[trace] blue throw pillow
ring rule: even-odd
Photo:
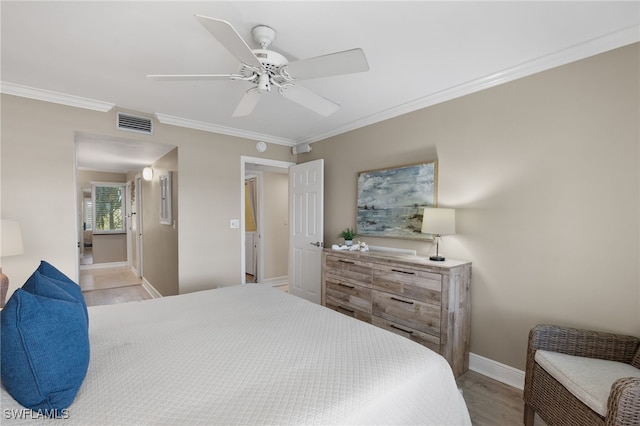
[[[52,265],[45,261],[41,261],[38,268],[21,288],[33,294],[41,294],[40,292],[43,286],[54,285],[64,290],[72,296],[77,301],[83,305],[85,316],[88,323],[88,314],[85,300],[82,293],[80,286]],[[36,273],[38,273],[42,276],[49,278],[49,280],[40,280],[35,278]]]
[[[66,281],[75,284],[71,279],[52,265],[45,261],[41,261],[39,266],[36,270],[43,275],[60,281]]]
[[[33,294],[21,289],[16,290],[0,313],[0,362],[0,371],[4,387],[14,399],[27,408],[34,410],[41,410],[47,413],[59,413],[72,403],[86,375],[89,363],[89,343],[88,328],[84,306],[62,289],[54,285],[41,286],[41,294]],[[38,273],[37,280],[47,279]]]

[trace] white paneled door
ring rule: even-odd
[[[291,166],[289,170],[290,224],[289,289],[290,293],[319,304],[321,303],[321,260],[323,245],[324,159],[320,159],[309,162]]]

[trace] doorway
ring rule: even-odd
[[[77,194],[78,264],[78,277],[81,269],[121,267],[129,267],[139,277],[143,275],[141,254],[142,246],[139,239],[142,229],[142,189],[143,185],[140,172],[144,165],[153,165],[165,158],[177,147],[166,144],[118,137],[76,132],[74,136],[74,143],[76,162],[74,177]],[[101,198],[107,204],[96,203],[94,190],[97,184],[102,187],[117,186],[117,203],[106,195]],[[102,224],[103,207],[108,205],[109,231],[105,232],[98,224]],[[121,202],[121,208],[114,207]],[[95,212],[100,206],[100,214]]]
[[[253,282],[273,286],[279,286],[288,284],[288,170],[294,163],[275,160],[241,156],[241,266],[241,280],[242,284]],[[251,221],[251,215],[255,221],[255,231]]]
[[[258,204],[258,186],[262,186],[262,173],[254,170],[247,170],[245,177],[245,189],[244,193],[245,203],[244,221],[245,225],[245,274],[247,283],[258,283],[258,255],[260,231],[258,228],[258,223],[262,224],[262,220],[257,220],[261,213],[262,203]],[[262,187],[259,195],[262,197]]]

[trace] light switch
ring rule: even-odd
[[[240,221],[237,219],[234,219],[230,220],[230,228],[233,229],[238,229],[240,226]]]

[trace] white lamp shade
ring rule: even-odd
[[[145,167],[142,172],[143,178],[143,179],[147,181],[151,181],[153,176],[153,169],[150,167]]]
[[[423,214],[422,233],[425,233],[439,235],[448,235],[455,234],[455,210],[447,208],[425,208]]]
[[[7,220],[1,219],[1,247],[0,256],[4,257],[23,254],[23,244],[21,230],[19,222],[12,220]]]

